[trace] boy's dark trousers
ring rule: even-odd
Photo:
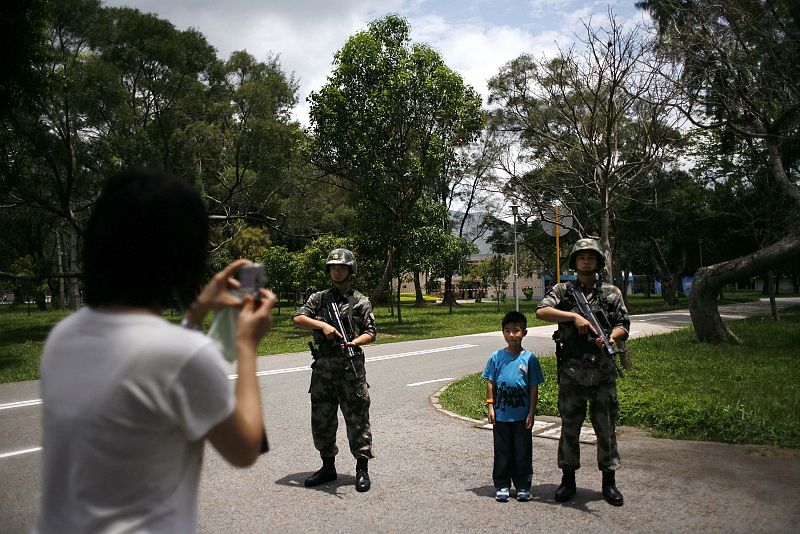
[[[493,481],[495,488],[509,488],[512,481],[517,489],[529,490],[532,483],[532,429],[527,429],[524,420],[511,422],[496,422],[493,426],[494,456]]]

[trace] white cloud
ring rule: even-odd
[[[300,85],[295,116],[301,123],[307,124],[308,106],[306,99],[310,91],[319,89],[326,82],[334,55],[351,35],[366,28],[370,21],[393,12],[409,18],[413,40],[427,43],[441,53],[446,63],[455,70],[487,100],[486,81],[497,73],[502,65],[524,52],[549,56],[556,52],[555,41],[566,47],[582,29],[579,18],[590,13],[603,16],[595,20],[605,20],[606,0],[426,0],[106,0],[106,5],[127,5],[171,21],[178,29],[197,28],[217,50],[220,58],[226,58],[235,50],[246,50],[258,59],[263,59],[270,53],[279,55],[282,67],[287,74],[294,73]],[[618,15],[628,17],[632,8],[632,0],[609,0]]]
[[[411,21],[414,40],[427,43],[440,53],[448,66],[461,74],[465,81],[482,95],[485,104],[488,96],[487,83],[490,78],[496,75],[503,65],[524,53],[532,53],[536,55],[542,53],[551,54],[555,49],[554,42],[564,35],[550,31],[535,35],[516,27],[469,24],[451,25],[440,17],[424,17]]]

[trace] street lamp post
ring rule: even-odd
[[[509,207],[511,207],[513,217],[514,235],[514,276],[513,287],[515,302],[515,308],[518,313],[519,311],[518,272],[517,236],[517,217],[519,205],[513,204]]]

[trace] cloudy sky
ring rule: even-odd
[[[635,0],[279,0],[105,0],[106,5],[115,6],[124,5],[155,14],[170,21],[179,29],[195,28],[204,34],[222,58],[227,58],[232,51],[244,49],[260,60],[270,53],[279,55],[284,72],[294,74],[299,84],[299,102],[294,115],[302,124],[308,125],[308,92],[321,88],[331,70],[333,55],[351,35],[366,28],[370,21],[390,13],[400,14],[410,21],[413,41],[426,43],[439,51],[448,66],[456,71],[487,100],[486,82],[507,62],[523,53],[552,56],[559,46],[568,47],[583,28],[581,21],[605,22],[609,6],[618,19],[629,25],[642,20],[643,14],[634,7]]]

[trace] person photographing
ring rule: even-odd
[[[197,492],[204,445],[207,441],[233,466],[244,467],[255,463],[265,443],[262,404],[256,374],[256,346],[272,326],[271,311],[276,297],[269,291],[260,289],[260,298],[235,296],[228,290],[239,286],[233,274],[249,261],[237,260],[215,275],[204,288],[209,229],[206,209],[196,189],[179,178],[158,170],[130,169],[113,176],[106,184],[92,211],[85,233],[84,264],[85,306],[58,324],[47,337],[41,365],[43,447],[41,504],[33,532],[193,532],[197,530]],[[197,330],[208,312],[226,307],[240,308],[236,334],[238,378],[232,391],[224,358],[213,341]],[[181,327],[167,322],[160,313],[177,301],[188,308]]]

